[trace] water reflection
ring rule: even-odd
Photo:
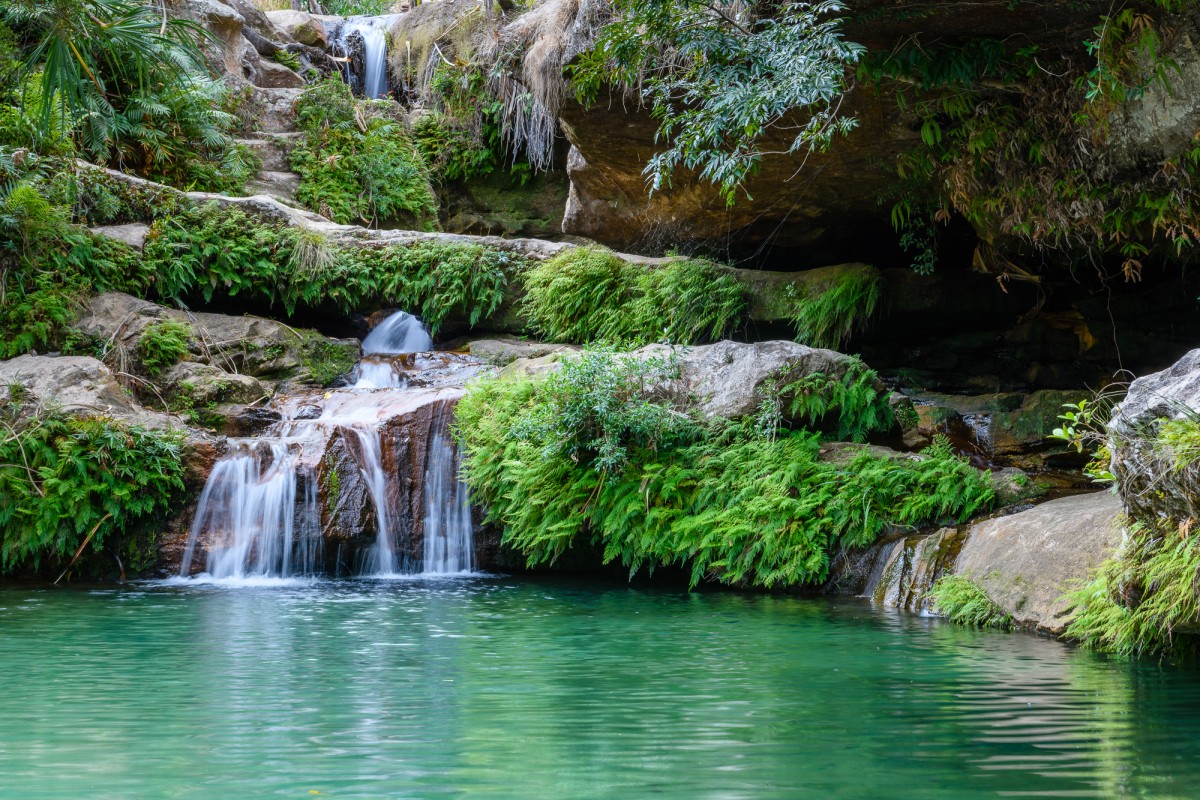
[[[91,592],[0,590],[0,671],[13,687],[0,696],[0,798],[305,796],[314,791],[342,798],[417,797],[871,797],[907,798],[1018,797],[1191,797],[1200,772],[1192,756],[1200,735],[1200,691],[1193,671],[1109,660],[1041,638],[981,632],[850,602],[482,578],[456,581],[336,582],[274,587],[164,586]]]

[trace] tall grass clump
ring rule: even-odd
[[[746,310],[745,290],[735,277],[721,273],[714,265],[697,259],[675,260],[660,266],[633,264],[610,252],[591,248],[572,248],[530,269],[525,276],[526,298],[523,311],[532,329],[547,340],[578,343],[603,341],[616,344],[634,345],[657,341],[686,344],[718,340],[727,334]]]
[[[932,601],[934,610],[956,623],[978,627],[988,627],[1008,630],[1013,627],[1012,617],[996,605],[982,588],[968,578],[957,575],[947,575],[938,579],[929,590],[929,597]]]
[[[688,568],[693,586],[701,580],[766,587],[811,585],[827,578],[831,557],[839,548],[866,545],[889,526],[917,526],[964,519],[992,505],[995,496],[988,475],[974,470],[941,442],[918,459],[889,459],[865,451],[835,462],[822,459],[822,435],[795,429],[769,438],[759,435],[752,421],[703,421],[663,385],[671,380],[669,361],[638,365],[610,354],[592,352],[542,382],[490,380],[474,384],[457,407],[455,433],[465,452],[465,478],[508,544],[523,554],[530,565],[552,563],[575,544],[589,542],[601,548],[605,563],[620,563],[632,571],[664,564]]]
[[[785,302],[788,314],[795,329],[797,340],[810,346],[837,349],[874,314],[882,293],[882,279],[878,272],[871,270],[842,275],[829,285],[818,291],[804,290],[790,284]]]

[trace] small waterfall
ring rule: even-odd
[[[480,361],[459,355],[427,352],[433,343],[417,318],[400,311],[381,323],[366,339],[354,386],[327,391],[306,390],[277,398],[273,405],[282,418],[262,438],[230,440],[230,450],[214,467],[200,498],[179,574],[191,575],[198,547],[207,554],[206,571],[213,578],[291,577],[339,571],[345,554],[360,575],[390,575],[414,571],[423,558],[419,543],[410,539],[422,521],[427,535],[424,545],[424,571],[431,574],[467,573],[473,568],[471,515],[467,487],[458,479],[459,459],[449,430],[454,402],[465,380],[486,367]]]
[[[374,99],[387,96],[389,89],[387,66],[387,50],[389,30],[396,20],[396,15],[369,17],[349,17],[342,22],[335,40],[335,46],[344,57],[351,57],[355,49],[352,40],[355,35],[361,38],[363,45],[362,62],[362,84],[359,88],[365,97]],[[357,81],[350,81],[352,85]]]
[[[316,490],[314,481],[308,479],[303,503],[297,507],[297,468],[295,455],[281,439],[237,443],[229,455],[217,463],[202,493],[180,573],[189,575],[198,533],[205,532],[220,545],[209,551],[206,570],[213,578],[284,577],[315,574],[321,542],[316,517]],[[302,521],[298,538],[296,522],[298,515]]]
[[[903,536],[881,543],[874,548],[874,565],[867,579],[863,594],[881,605],[912,611],[924,611],[929,608],[928,591],[940,576],[952,567],[956,560],[964,538],[963,531],[957,528],[943,528],[930,535]]]
[[[377,325],[362,342],[363,354],[372,355],[386,354],[393,355],[428,351],[432,349],[432,339],[418,318],[404,311],[398,311]]]
[[[449,432],[449,414],[439,415],[436,430],[430,442],[425,484],[424,555],[423,570],[424,574],[443,575],[471,571],[473,567],[473,530],[468,487],[459,477],[460,463],[457,448]]]
[[[377,532],[375,545],[367,554],[361,573],[371,575],[395,575],[397,561],[393,517],[388,491],[388,477],[384,471],[380,437],[377,429],[354,428],[360,448],[359,467],[376,511]]]

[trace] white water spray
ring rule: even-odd
[[[374,99],[385,97],[389,90],[386,57],[389,31],[398,15],[387,15],[372,17],[350,17],[345,19],[338,31],[336,45],[345,56],[350,53],[350,37],[357,32],[364,42],[364,83],[362,90],[365,97]]]

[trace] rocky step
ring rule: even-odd
[[[249,137],[235,139],[235,143],[252,151],[262,162],[263,171],[278,172],[290,171],[290,152],[302,134],[295,132],[256,132]]]
[[[254,91],[253,107],[259,130],[268,133],[290,133],[295,131],[294,105],[303,90],[303,85],[296,87],[279,88],[257,87]]]
[[[296,173],[288,171],[270,171],[264,170],[247,184],[247,191],[253,195],[266,195],[287,203],[295,202],[295,194],[300,182],[300,176]]]

